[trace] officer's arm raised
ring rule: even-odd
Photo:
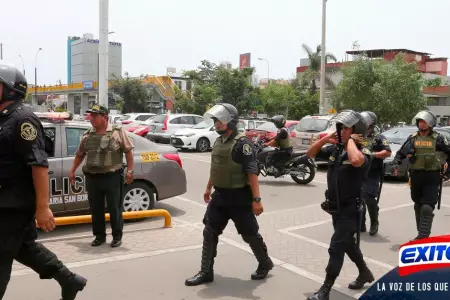
[[[312,144],[308,149],[306,153],[306,154],[309,158],[313,158],[317,156],[319,152],[321,152],[323,146],[327,144],[327,143],[334,142],[333,139],[336,135],[336,133],[334,132],[329,134]]]
[[[366,159],[364,155],[358,148],[354,140],[353,139],[349,139],[346,146],[346,150],[348,154],[348,159],[352,166],[355,167],[360,167],[365,163]]]

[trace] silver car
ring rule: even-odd
[[[133,182],[123,187],[123,211],[132,211],[150,210],[154,208],[155,202],[172,197],[184,194],[187,189],[186,173],[183,169],[181,160],[176,149],[172,146],[158,145],[146,139],[132,133],[128,132],[129,137],[133,140],[135,146],[134,153],[134,162],[135,178]],[[47,121],[42,123],[45,131],[46,147],[49,153],[50,199],[50,206],[55,215],[62,215],[83,213],[89,211],[88,197],[85,185],[85,178],[81,167],[77,169],[75,186],[69,184],[69,172],[72,166],[73,160],[83,135],[91,126],[89,122],[65,121],[58,120],[51,122]]]
[[[308,149],[312,142],[321,138],[327,134],[335,129],[335,124],[332,118],[336,115],[320,115],[316,116],[306,116],[301,119],[296,126],[293,131],[295,137],[291,139],[295,149],[302,150]]]
[[[197,124],[203,121],[203,117],[199,115],[191,114],[161,114],[154,117],[150,123],[147,138],[152,141],[160,143],[170,143],[171,136],[177,131],[186,128],[192,128]]]

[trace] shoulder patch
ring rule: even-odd
[[[243,151],[244,155],[252,155],[253,151],[252,152],[252,147],[248,144],[244,144],[243,147]]]
[[[412,136],[413,137],[417,136],[417,131],[413,133]]]
[[[37,137],[37,131],[35,127],[32,123],[28,122],[23,122],[20,128],[20,132],[21,138],[28,141],[32,141],[36,139]]]

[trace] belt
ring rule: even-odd
[[[98,173],[89,173],[87,172],[83,173],[87,176],[94,177],[100,177],[113,175],[122,173],[123,171],[123,169],[120,169],[112,172]]]

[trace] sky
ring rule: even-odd
[[[174,67],[179,72],[196,68],[202,60],[206,59],[218,64],[222,61],[228,61],[238,68],[239,54],[251,52],[251,62],[260,78],[267,78],[267,62],[257,60],[258,56],[269,61],[271,79],[293,79],[301,58],[307,57],[301,45],[306,44],[314,49],[321,42],[322,0],[180,0],[164,1],[142,0],[109,0],[109,31],[115,31],[110,36],[110,41],[122,42],[123,49],[122,71],[134,76],[144,74],[165,76],[167,67]],[[435,56],[450,57],[449,23],[445,21],[450,11],[450,0],[327,0],[327,26],[326,49],[340,60],[345,59],[345,51],[352,50],[352,46],[356,40],[362,49],[403,48],[431,53]],[[64,85],[67,80],[67,37],[92,33],[98,39],[99,27],[99,0],[23,0],[18,2],[2,1],[0,23],[0,41],[3,45],[3,59],[11,62],[22,70],[22,60],[29,83],[34,83],[34,66],[38,71],[38,85],[54,85],[60,79]],[[36,53],[39,48],[43,49],[36,60]]]

